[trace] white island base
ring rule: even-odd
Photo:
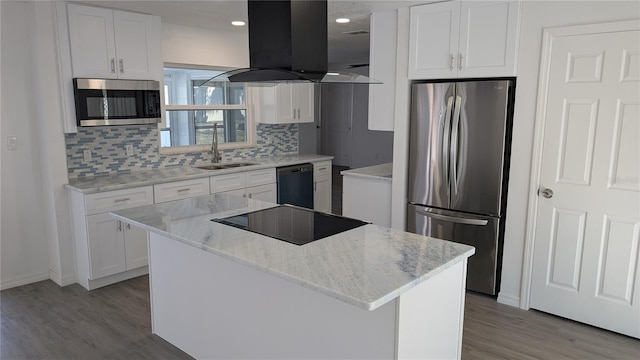
[[[249,266],[151,232],[149,240],[152,323],[154,333],[197,359],[460,359],[461,347],[467,259],[460,261],[372,311],[363,309]]]

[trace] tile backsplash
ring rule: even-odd
[[[156,125],[128,126],[78,128],[78,132],[74,134],[65,134],[67,162],[69,178],[109,175],[134,171],[155,169],[178,165],[191,165],[196,163],[210,160],[212,155],[210,151],[178,154],[159,154],[159,132]],[[257,124],[256,129],[256,147],[228,150],[221,150],[223,161],[241,160],[246,158],[265,157],[273,155],[294,154],[298,153],[298,124],[277,125]],[[126,156],[126,145],[133,145],[133,156]],[[84,162],[84,150],[91,150],[91,160]],[[272,138],[272,144],[267,143],[269,134]]]

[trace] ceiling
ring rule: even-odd
[[[373,12],[394,9],[433,1],[397,1],[389,0],[385,1],[377,0],[358,1],[328,0],[328,35],[329,47],[328,51],[329,63],[334,64],[347,64],[356,65],[368,63],[369,35],[369,15]],[[129,1],[79,1],[81,2],[111,8],[144,13],[160,16],[165,23],[202,27],[238,32],[247,32],[247,27],[235,27],[230,24],[230,20],[240,20],[247,21],[247,5],[245,0],[219,0],[197,1],[184,0],[164,1],[151,0]],[[341,17],[351,18],[351,23],[343,24],[336,24],[335,19]],[[345,32],[362,31],[368,31],[364,34],[345,34]]]

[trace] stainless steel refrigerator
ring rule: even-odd
[[[468,260],[467,289],[496,296],[499,288],[505,215],[515,79],[490,79],[474,81],[415,83],[412,87],[407,226],[408,231],[474,246],[477,252]]]

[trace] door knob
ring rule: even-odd
[[[541,188],[540,194],[545,198],[552,198],[554,194],[553,190],[548,188],[543,188],[542,190]]]

